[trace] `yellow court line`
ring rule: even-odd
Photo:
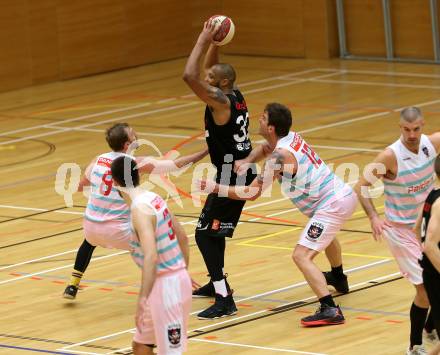
[[[273,237],[279,235],[289,232],[297,230],[302,229],[302,227],[294,227],[296,228],[292,228],[286,229],[282,231],[277,232],[261,236],[244,242],[239,243],[236,245],[245,245],[252,242],[261,240]]]
[[[256,244],[248,244],[245,242],[237,245],[259,248],[273,249],[284,250],[293,251],[294,247],[284,247],[268,245]],[[365,254],[347,253],[342,253],[342,256],[354,256],[358,257],[374,259],[387,260],[392,260],[392,258],[390,257]]]
[[[278,232],[272,233],[265,235],[249,240],[243,242],[237,243],[237,245],[250,247],[271,249],[286,250],[292,251],[294,247],[287,247],[268,245],[256,244],[253,242],[259,241],[270,238],[290,232],[291,232],[304,228],[302,227],[295,227],[293,228],[289,228]],[[387,260],[391,260],[390,257],[365,254],[349,253],[342,253],[343,256],[353,256],[367,258]],[[352,215],[361,215],[365,211],[361,210],[361,211],[356,212]],[[377,207],[377,209],[381,209],[385,207],[382,205]]]

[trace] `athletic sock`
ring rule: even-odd
[[[336,267],[332,267],[331,270],[332,274],[337,277],[343,276],[343,268],[342,263],[340,266]]]
[[[331,294],[328,295],[323,297],[319,299],[321,306],[326,305],[330,307],[336,307],[336,303],[335,305],[333,298]]]
[[[410,344],[411,350],[414,345],[422,345],[422,335],[426,320],[428,312],[428,308],[423,308],[419,307],[413,303],[410,310],[411,333],[410,336]]]
[[[226,286],[225,279],[223,279],[219,281],[213,281],[214,286],[216,294],[220,294],[223,298],[224,297],[228,296],[228,292]]]
[[[83,273],[74,269],[72,273],[69,285],[72,285],[78,287],[80,283],[81,279],[83,275]]]

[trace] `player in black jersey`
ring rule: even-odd
[[[248,132],[248,112],[246,103],[241,93],[234,85],[236,75],[232,65],[219,63],[219,56],[218,47],[214,44],[212,39],[218,29],[209,19],[205,24],[191,53],[185,68],[183,79],[199,98],[207,104],[204,117],[206,138],[212,163],[217,169],[216,181],[225,185],[232,185],[250,183],[255,176],[253,173],[238,175],[233,171],[234,161],[246,158],[252,150]],[[215,297],[215,304],[198,314],[199,319],[212,319],[235,314],[237,310],[233,299],[231,290],[224,276],[225,237],[231,237],[237,224],[245,201],[237,201],[224,197],[220,197],[216,194],[209,194],[199,218],[195,234],[195,238],[208,270],[210,277],[209,283],[195,291],[192,295],[202,297]],[[204,67],[206,76],[202,80],[200,72],[201,56],[206,52]]]
[[[419,263],[423,269],[423,281],[431,306],[431,313],[433,317],[435,329],[433,332],[438,332],[433,337],[440,335],[440,187],[431,191],[424,204],[422,213],[420,216],[416,225],[416,231],[421,233],[421,240],[423,244],[423,256]],[[435,161],[435,173],[440,180],[440,155],[438,155]],[[437,343],[436,347],[429,352],[429,355],[440,354],[440,343]]]

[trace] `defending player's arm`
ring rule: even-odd
[[[424,252],[438,272],[440,273],[440,250],[438,246],[440,241],[440,199],[437,199],[432,206],[431,211],[431,216],[427,228],[425,241],[424,248]]]
[[[200,77],[200,64],[203,53],[205,52],[207,47],[212,41],[212,39],[218,29],[211,20],[204,23],[204,28],[199,37],[188,59],[183,75],[183,79],[187,84],[199,98],[215,109],[230,110],[229,105],[230,103],[228,97],[218,88],[210,85]]]
[[[163,160],[150,157],[140,157],[136,158],[137,163],[141,174],[148,173],[160,174],[175,171],[189,164],[198,162],[205,157],[208,153],[208,149],[205,149],[198,152],[180,157],[174,160],[168,159]]]
[[[188,269],[189,263],[189,252],[190,254],[188,239],[187,235],[179,221],[171,212],[171,216],[173,228],[175,233],[181,250],[187,267]]]
[[[440,154],[440,132],[436,132],[429,136],[429,138],[435,149],[438,155],[439,152]]]
[[[97,159],[95,158],[87,167],[84,173],[84,174],[80,180],[79,183],[77,190],[78,192],[82,192],[83,191],[85,186],[90,186],[91,182],[91,173],[93,168],[95,164]]]
[[[206,190],[210,192],[218,193],[221,196],[226,196],[232,199],[239,200],[256,200],[261,195],[263,191],[271,185],[273,181],[283,170],[284,163],[290,163],[286,161],[286,154],[283,150],[278,150],[273,152],[270,158],[266,160],[262,173],[254,179],[250,185],[246,186],[230,186],[218,184],[212,181],[202,180],[200,186],[202,191]]]
[[[386,149],[377,156],[373,163],[368,165],[368,169],[366,169],[365,174],[361,176],[358,182],[355,186],[354,189],[365,212],[370,220],[374,239],[377,241],[381,240],[382,231],[385,224],[385,220],[381,219],[376,209],[370,196],[368,188],[373,185],[376,181],[385,177],[388,172],[392,170],[395,163],[395,157],[390,149]]]
[[[142,203],[132,208],[132,220],[134,229],[139,239],[140,246],[144,257],[142,269],[142,276],[141,287],[139,295],[139,300],[150,295],[152,289],[156,278],[157,254],[155,238],[155,234],[156,218],[151,208]],[[140,305],[138,301],[138,308],[136,314],[136,320],[138,320],[140,315]]]
[[[273,152],[274,148],[268,142],[264,142],[251,151],[251,152],[245,159],[234,161],[234,172],[240,174],[240,172],[246,172],[249,164],[255,163],[269,156]]]

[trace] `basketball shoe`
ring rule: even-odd
[[[301,319],[301,325],[308,327],[314,326],[333,325],[341,324],[345,323],[345,319],[339,306],[335,307],[331,307],[325,304],[321,304],[317,310],[314,315],[308,316]]]
[[[344,274],[336,276],[330,271],[323,272],[323,273],[326,280],[327,284],[333,286],[336,290],[337,291],[344,294],[349,292],[348,280],[346,275]]]
[[[68,285],[65,290],[63,294],[63,297],[67,299],[72,299],[72,300],[76,298],[76,295],[78,291],[78,287],[73,285]]]
[[[197,315],[198,319],[215,319],[236,314],[237,312],[237,308],[231,293],[224,297],[218,294],[215,295],[215,302],[213,305],[201,312]]]

